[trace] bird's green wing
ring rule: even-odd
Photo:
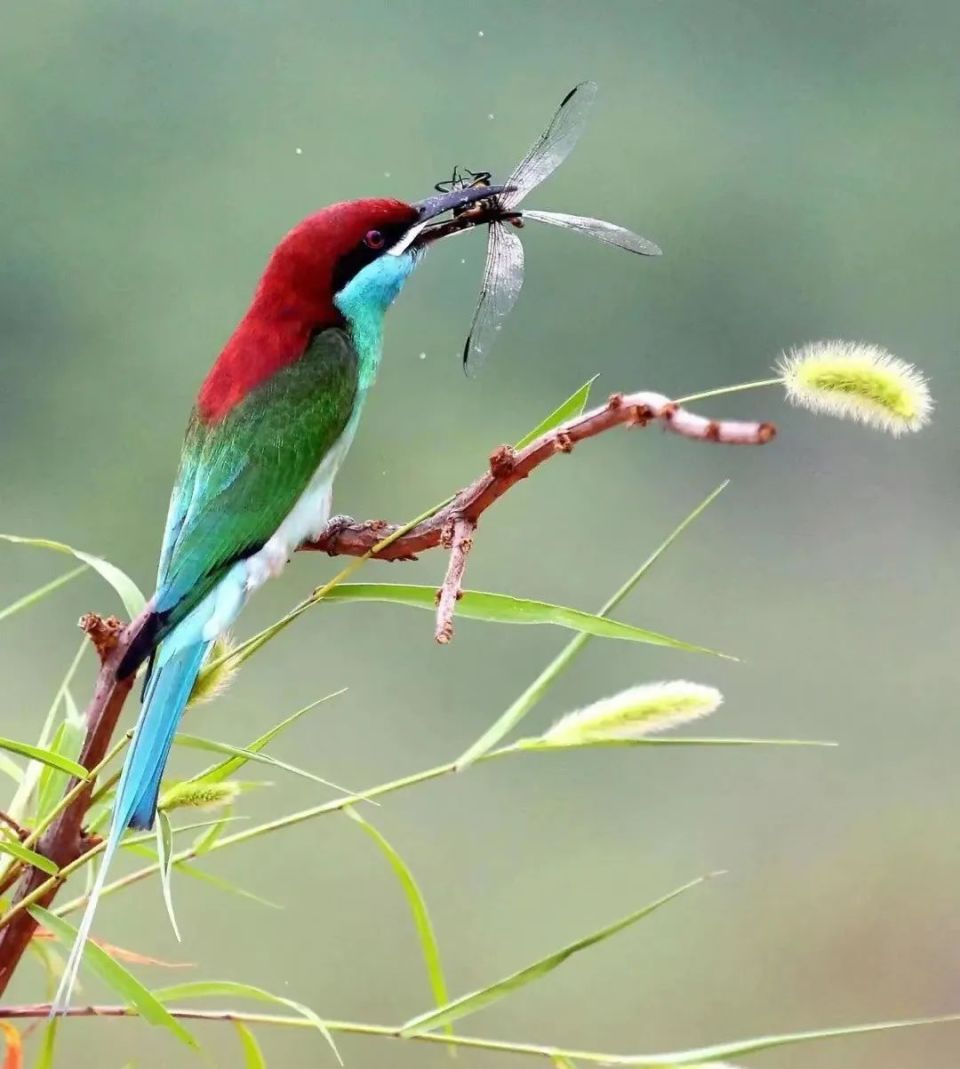
[[[205,425],[195,413],[187,432],[182,462],[169,513],[154,608],[163,618],[163,632],[168,631],[202,600],[233,563],[259,550],[279,527],[348,423],[355,403],[358,380],[358,355],[346,332],[330,328],[315,335],[303,356],[257,387],[215,424]]]

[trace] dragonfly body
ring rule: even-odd
[[[481,291],[463,353],[464,366],[469,371],[476,370],[486,357],[519,295],[523,280],[524,256],[520,239],[506,224],[520,230],[528,219],[586,235],[633,253],[646,256],[657,256],[662,252],[656,244],[618,225],[591,217],[519,208],[520,202],[565,160],[581,136],[597,90],[595,82],[583,82],[566,94],[548,127],[504,182],[503,191],[462,209],[451,221],[439,225],[445,234],[470,226],[486,224],[488,228],[487,252]],[[491,172],[455,168],[451,180],[438,184],[437,189],[475,189],[489,183]]]

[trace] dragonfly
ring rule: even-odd
[[[597,91],[597,84],[589,80],[574,87],[562,100],[549,125],[504,182],[503,191],[457,212],[453,219],[437,225],[437,237],[485,224],[488,228],[486,258],[479,297],[462,353],[465,372],[473,375],[486,359],[519,295],[524,278],[524,251],[518,232],[528,220],[543,223],[589,236],[627,251],[644,256],[660,256],[661,250],[655,243],[623,227],[600,219],[563,213],[519,208],[521,202],[565,161],[582,134]],[[436,184],[439,192],[490,185],[491,173],[455,168],[451,180]]]

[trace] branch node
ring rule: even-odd
[[[105,618],[93,613],[87,613],[79,619],[78,626],[90,637],[101,663],[105,663],[110,654],[116,649],[119,638],[124,629],[124,623],[113,615]]]
[[[565,431],[560,431],[556,433],[555,443],[555,447],[558,452],[571,453],[574,447],[574,440],[570,434]]]
[[[644,403],[639,403],[634,406],[627,422],[628,426],[644,428],[657,414],[650,406]]]
[[[501,445],[489,456],[490,474],[496,479],[503,479],[508,477],[513,473],[516,463],[517,452],[510,445]]]
[[[608,409],[612,412],[616,411],[621,408],[624,402],[624,394],[621,392],[617,392],[610,395],[607,402]]]

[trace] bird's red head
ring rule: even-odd
[[[219,420],[253,388],[302,355],[313,332],[344,322],[332,298],[356,273],[394,244],[419,216],[416,207],[394,199],[367,199],[333,204],[305,218],[282,239],[273,252],[255,292],[251,306],[232,335],[201,388],[197,403],[198,416],[206,422]]]
[[[333,204],[304,219],[281,240],[272,254],[249,307],[202,386],[197,401],[197,414],[205,423],[219,420],[257,386],[302,356],[313,333],[345,322],[333,299],[358,272],[389,250],[413,227],[462,204],[482,198],[486,191],[466,189],[412,205],[395,199],[364,199]]]

